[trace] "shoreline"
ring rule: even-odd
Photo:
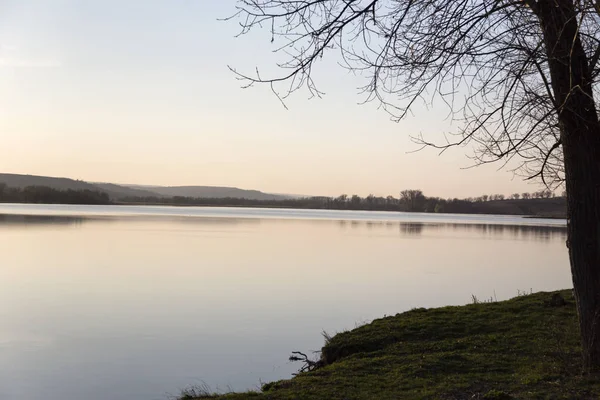
[[[562,399],[589,399],[600,398],[600,378],[580,375],[580,347],[575,305],[571,289],[552,292],[541,292],[522,295],[506,301],[496,302],[491,299],[481,301],[473,297],[473,304],[428,309],[420,308],[378,319],[350,331],[342,332],[330,337],[326,335],[320,358],[313,360],[305,360],[299,356],[307,370],[292,378],[263,384],[260,391],[218,394],[212,393],[204,387],[184,389],[177,399],[182,400],[216,399],[225,400],[256,399],[441,399],[445,400],[466,399],[494,399],[498,400],[551,398]]]
[[[126,207],[150,207],[187,208],[208,208],[259,209],[274,210],[325,211],[351,211],[381,213],[424,215],[446,215],[497,216],[518,217],[526,219],[542,219],[557,220],[566,219],[566,215],[555,215],[545,214],[541,215],[519,214],[493,213],[470,213],[452,212],[454,213],[409,211],[364,209],[358,208],[344,208],[308,207],[300,208],[292,206],[280,205],[234,204],[184,204],[162,203],[144,203],[122,202],[113,202],[109,204],[75,204],[53,203],[18,203],[0,202],[0,205],[24,206],[28,205],[49,206],[98,206],[107,207],[111,206]]]

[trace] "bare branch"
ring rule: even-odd
[[[286,56],[286,60],[278,65],[285,72],[278,76],[262,77],[257,72],[254,77],[233,70],[249,86],[256,83],[268,83],[282,103],[286,97],[303,88],[315,97],[323,95],[311,77],[317,61],[326,56],[338,58],[338,63],[366,81],[358,90],[364,96],[361,103],[374,101],[396,121],[405,118],[417,102],[432,107],[434,99],[440,99],[447,110],[448,117],[458,129],[444,136],[445,142],[430,140],[420,135],[411,139],[420,147],[434,147],[442,152],[454,146],[470,146],[473,150],[471,157],[475,165],[497,162],[519,164],[515,171],[529,178],[538,177],[544,182],[562,182],[564,169],[559,167],[562,157],[560,136],[557,118],[566,103],[563,95],[558,101],[551,84],[547,44],[540,23],[541,2],[534,0],[238,0],[238,13],[233,18],[238,19],[244,34],[255,28],[269,27],[273,40],[285,39],[275,51]],[[589,56],[590,85],[596,90],[595,80],[600,74],[597,64],[600,57],[600,7],[598,1],[580,0],[576,6],[577,32]],[[572,90],[586,91],[573,85]],[[278,89],[284,82],[288,86]]]

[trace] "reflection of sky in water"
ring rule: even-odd
[[[472,293],[483,299],[495,294],[501,299],[514,296],[518,290],[549,290],[571,286],[562,221],[549,221],[546,226],[534,226],[531,221],[513,217],[466,217],[466,224],[456,223],[457,216],[401,220],[344,220],[336,212],[314,219],[262,219],[235,210],[233,216],[222,218],[214,210],[204,216],[197,210],[174,210],[156,215],[111,215],[104,210],[96,215],[87,208],[83,216],[64,215],[42,216],[6,215],[11,212],[51,214],[45,206],[12,208],[0,205],[1,260],[0,286],[0,398],[9,400],[120,399],[143,400],[163,399],[187,384],[205,382],[213,387],[252,388],[265,381],[287,377],[297,367],[286,362],[291,350],[315,351],[322,345],[321,329],[332,332],[353,327],[355,323],[416,307],[468,303]],[[175,213],[196,213],[192,219]]]
[[[0,214],[11,214],[80,216],[99,216],[136,217],[145,216],[201,217],[257,219],[330,220],[342,220],[352,222],[366,221],[374,223],[386,221],[426,223],[470,223],[526,225],[565,226],[566,220],[527,218],[520,216],[457,214],[416,213],[368,211],[340,210],[328,210],[260,208],[186,207],[152,206],[122,206],[50,205],[10,204],[0,204]]]
[[[328,223],[336,223],[343,228],[366,228],[370,231],[384,228],[388,229],[398,227],[400,233],[406,235],[419,235],[426,231],[450,231],[456,233],[462,231],[475,232],[480,235],[505,236],[540,239],[549,239],[553,237],[566,238],[566,230],[561,221],[543,220],[535,219],[534,221],[549,225],[534,225],[527,219],[517,217],[512,220],[492,215],[488,221],[482,218],[478,218],[476,224],[469,218],[462,222],[421,222],[362,220],[336,220],[336,211],[329,211],[332,219],[285,219],[286,223],[304,223],[308,220],[311,224]],[[18,225],[21,229],[23,225],[32,226],[38,225],[81,224],[87,222],[117,222],[125,220],[138,221],[142,220],[147,221],[154,220],[163,221],[168,220],[174,223],[192,225],[246,225],[259,224],[265,220],[252,217],[219,217],[198,215],[193,217],[182,215],[172,215],[160,213],[152,214],[103,215],[102,213],[84,215],[50,215],[46,213],[34,214],[0,214],[0,228],[6,228],[12,225]],[[428,213],[419,215],[429,217]],[[4,211],[0,204],[0,212]],[[20,211],[28,211],[26,207]]]

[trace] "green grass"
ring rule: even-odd
[[[252,399],[444,399],[600,399],[600,377],[581,375],[580,350],[575,305],[571,290],[551,293],[537,293],[502,302],[493,302],[432,309],[417,309],[390,317],[375,320],[369,324],[336,335],[326,342],[321,355],[322,367],[289,379],[263,385],[262,392],[233,393],[217,396],[207,393],[203,396],[185,399],[214,398],[223,400]],[[561,293],[567,305],[559,306],[549,304],[554,293]]]

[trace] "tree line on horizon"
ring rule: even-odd
[[[261,200],[231,197],[217,198],[187,197],[182,196],[166,197],[151,196],[147,197],[128,197],[118,200],[122,204],[155,204],[189,206],[224,206],[314,209],[415,212],[437,213],[508,214],[527,214],[534,215],[542,213],[557,215],[564,215],[564,192],[560,197],[547,189],[530,193],[515,193],[509,196],[498,194],[486,195],[461,199],[455,198],[428,197],[420,190],[401,190],[398,197],[390,196],[384,197],[371,195],[365,196],[343,194],[336,197],[318,196],[277,200]],[[45,186],[29,186],[22,188],[8,187],[5,183],[0,183],[0,203],[73,204],[106,205],[112,203],[107,193],[101,191],[68,189],[60,190]],[[556,198],[560,200],[549,209],[542,211],[535,207],[530,207],[528,200]],[[503,207],[508,200],[519,200],[519,207]]]
[[[81,190],[72,190],[74,189],[60,190],[45,186],[28,186],[23,188],[9,187],[4,183],[0,183],[0,203],[26,203],[49,204],[78,204],[101,205],[112,204],[107,193],[85,189]]]
[[[513,200],[547,199],[557,197],[553,192],[546,190],[530,193],[516,193],[507,197],[501,194],[485,195],[463,199],[434,197],[425,196],[421,190],[404,190],[399,193],[399,197],[389,196],[385,197],[370,195],[366,197],[342,194],[336,197],[318,196],[278,200],[259,200],[229,197],[223,198],[207,198],[176,196],[168,198],[151,196],[147,197],[128,197],[120,200],[124,203],[150,204],[222,206],[267,207],[311,209],[369,210],[374,211],[434,212],[441,213],[501,213],[502,207],[495,210],[485,206],[485,203]]]

